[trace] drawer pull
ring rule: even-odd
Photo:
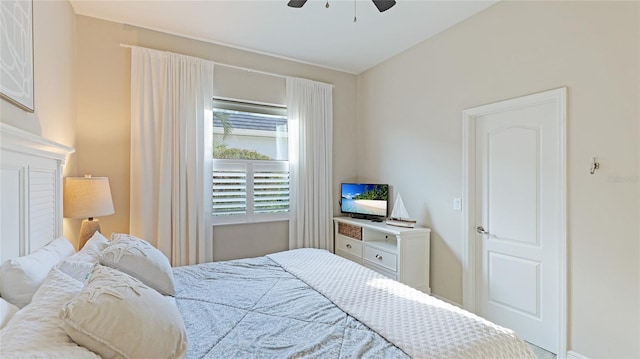
[[[346,247],[350,249],[352,248],[352,245],[350,244],[346,244]]]
[[[380,260],[384,259],[383,258],[381,255],[377,254],[376,253],[375,258],[376,258]]]

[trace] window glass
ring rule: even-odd
[[[288,133],[286,109],[282,108],[225,101],[215,101],[214,106],[214,120],[213,124],[214,134],[214,158],[227,159],[272,160],[288,160]]]
[[[214,105],[214,155],[212,179],[213,192],[212,203],[213,224],[257,222],[288,219],[289,205],[289,184],[288,141],[286,109],[277,107],[229,101],[215,100]]]

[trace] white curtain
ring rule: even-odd
[[[308,247],[333,250],[332,229],[332,123],[333,119],[332,86],[326,84],[304,79],[287,77],[286,82],[287,103],[289,130],[289,152],[291,196],[290,201],[291,217],[289,223],[289,249]]]
[[[131,82],[130,234],[151,242],[166,255],[174,266],[194,264],[212,260],[211,209],[211,184],[205,180],[205,175],[211,173],[213,72],[213,63],[197,58],[143,48],[133,47],[132,51]]]

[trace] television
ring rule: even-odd
[[[387,211],[389,199],[389,188],[388,184],[356,183],[341,183],[341,212],[349,215],[355,218],[361,218],[382,221],[387,215]]]

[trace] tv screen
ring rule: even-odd
[[[368,184],[342,183],[341,190],[341,209],[342,213],[347,213],[356,217],[369,218],[387,217],[388,195],[388,184]]]

